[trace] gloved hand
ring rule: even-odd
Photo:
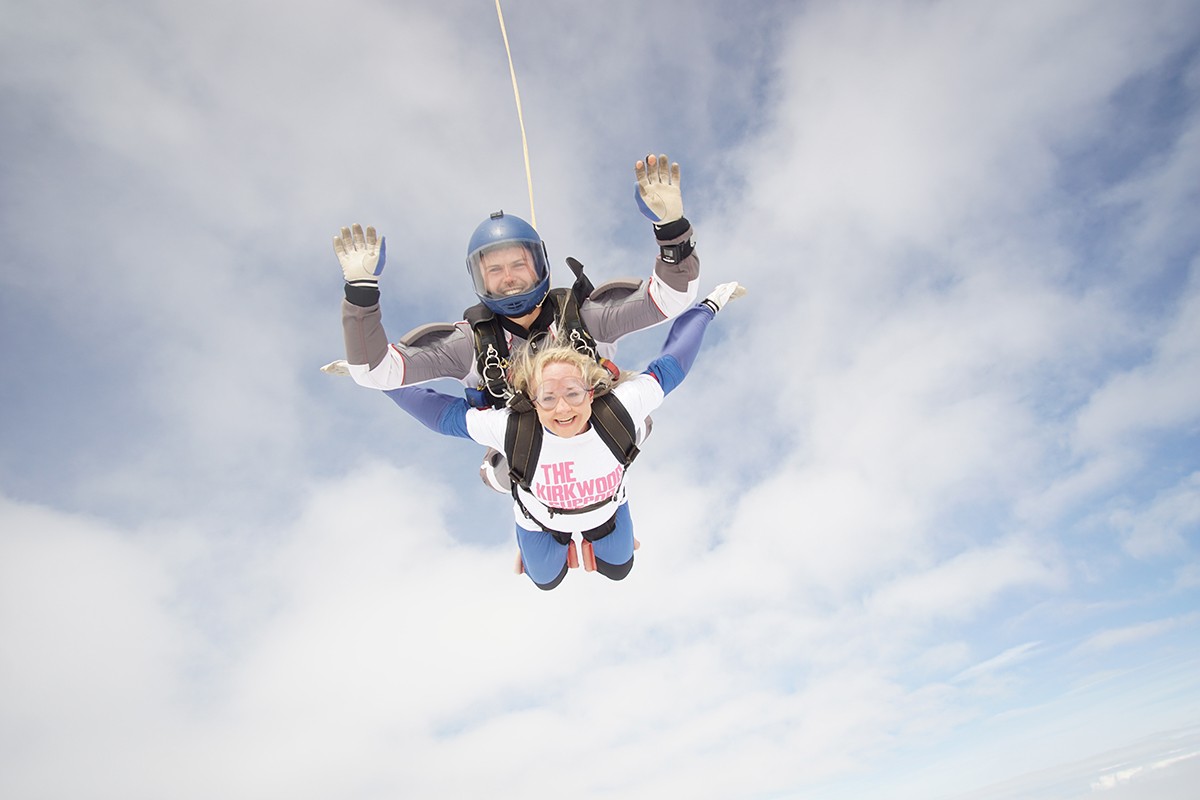
[[[333,375],[342,376],[347,376],[351,374],[348,367],[348,362],[345,360],[337,360],[325,365],[320,368],[322,372]]]
[[[376,231],[373,227],[367,226],[365,236],[362,226],[355,222],[351,228],[343,227],[339,236],[333,237],[333,245],[347,283],[357,286],[377,286],[378,276],[383,270],[385,263],[385,238],[377,238]]]
[[[735,281],[719,285],[701,302],[706,305],[715,313],[721,310],[725,304],[731,300],[744,296],[747,290]]]
[[[680,169],[678,163],[670,164],[665,154],[656,157],[651,154],[644,161],[640,160],[635,163],[635,175],[636,181],[635,198],[642,213],[659,227],[683,218],[683,206],[680,185]]]

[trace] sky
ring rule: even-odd
[[[1182,800],[1200,781],[1200,30],[1200,8],[1187,0],[1011,2],[505,2],[527,136],[535,207],[531,211],[516,109],[494,2],[343,2],[1,0],[0,59],[0,797],[24,798],[624,797]],[[393,339],[420,323],[455,320],[474,299],[462,264],[471,230],[496,209],[535,217],[562,286],[567,255],[583,261],[595,282],[650,274],[657,247],[633,200],[633,162],[651,151],[680,162],[685,212],[695,227],[702,293],[733,279],[750,291],[719,314],[688,380],[666,403],[627,482],[641,551],[627,581],[574,572],[549,594],[514,574],[511,504],[478,482],[479,446],[433,435],[379,395],[318,368],[342,356],[341,275],[330,241],[343,224],[373,224],[389,239],[381,309]],[[622,340],[617,361],[634,370],[653,357],[667,331],[660,326]]]

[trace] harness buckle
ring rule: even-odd
[[[482,387],[487,389],[488,393],[500,400],[507,402],[513,396],[507,381],[508,360],[501,357],[494,345],[488,344],[486,353],[482,361],[481,381]]]

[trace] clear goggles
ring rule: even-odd
[[[557,407],[560,399],[565,400],[571,407],[577,407],[581,405],[592,396],[594,390],[586,386],[582,381],[568,380],[541,386],[533,399],[537,406],[546,411],[550,411]]]

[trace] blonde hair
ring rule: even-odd
[[[512,359],[510,371],[510,381],[514,391],[523,392],[531,398],[546,366],[556,363],[561,363],[576,367],[581,373],[584,383],[600,395],[607,393],[625,376],[621,372],[616,378],[590,355],[576,350],[562,335],[540,341],[535,348],[533,344],[521,349]]]

